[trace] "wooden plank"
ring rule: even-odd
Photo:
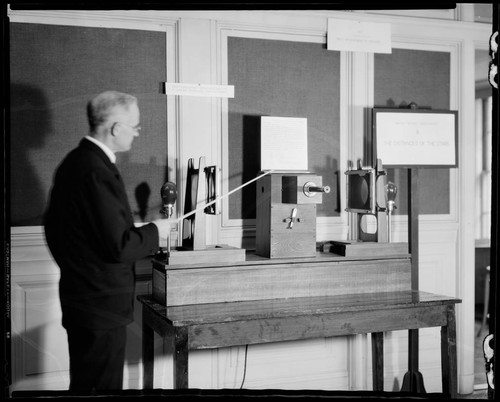
[[[420,306],[408,308],[385,309],[372,311],[343,312],[329,314],[292,316],[264,319],[189,325],[189,349],[203,349],[224,347],[248,344],[257,344],[305,339],[339,336],[415,328],[441,326],[446,324],[446,314],[447,306]]]
[[[314,257],[300,257],[273,259],[257,255],[254,251],[246,251],[246,257],[244,261],[212,261],[203,263],[189,264],[190,265],[182,264],[178,265],[166,264],[165,260],[161,258],[152,258],[153,267],[162,271],[167,271],[179,269],[200,268],[208,269],[211,268],[245,266],[255,266],[259,265],[266,266],[271,270],[276,265],[284,264],[288,263],[293,264],[298,264],[316,262],[329,263],[327,262],[339,263],[343,263],[351,261],[355,261],[360,262],[374,260],[397,259],[410,259],[411,257],[409,253],[402,255],[380,256],[358,256],[354,257],[350,256],[341,256],[333,253],[317,251]]]
[[[327,296],[354,293],[401,291],[410,290],[411,272],[410,260],[402,259],[347,261],[343,263],[327,262],[312,262],[308,264],[297,264],[289,263],[273,265],[271,270],[265,265],[217,267],[206,269],[202,268],[176,269],[154,275],[153,280],[166,281],[165,305],[172,306],[252,300],[274,299],[296,297]],[[154,285],[152,289],[161,291],[164,287]],[[156,301],[162,301],[161,294]]]
[[[430,306],[441,306],[453,303],[460,303],[460,299],[419,291],[401,291],[396,292],[353,294],[322,297],[280,299],[192,305],[167,307],[155,302],[150,296],[139,296],[138,300],[147,307],[144,313],[151,325],[155,325],[155,331],[163,331],[162,327],[156,329],[157,321],[165,327],[166,323],[176,326],[259,319],[266,319],[276,317],[294,317],[298,315],[310,315],[331,314],[339,312],[348,312],[353,314],[359,311],[389,310],[399,308],[407,308],[421,305]]]
[[[358,256],[385,257],[403,255],[407,254],[409,245],[404,242],[388,243],[353,241],[331,241],[323,245],[323,251],[327,251],[344,256]]]
[[[207,246],[203,249],[191,250],[184,250],[180,248],[172,250],[165,263],[171,265],[195,264],[200,263],[223,262],[227,261],[232,263],[245,261],[246,250],[222,244],[223,245],[217,245]]]

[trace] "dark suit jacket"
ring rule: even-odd
[[[122,179],[118,171],[103,151],[91,141],[83,139],[77,148],[70,152],[58,168],[56,172],[44,223],[46,239],[50,250],[61,271],[60,284],[59,288],[63,317],[63,326],[76,325],[92,328],[110,328],[130,323],[133,319],[134,288],[135,276],[135,261],[158,251],[159,237],[156,225],[151,223],[138,228],[134,227],[133,219]]]

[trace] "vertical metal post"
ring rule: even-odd
[[[143,370],[143,389],[153,389],[154,383],[154,330],[146,323],[147,319],[146,318],[149,313],[145,304],[143,304],[142,311],[142,348]]]
[[[418,220],[419,211],[418,206],[418,170],[409,168],[408,171],[408,221],[409,251],[411,255],[411,286],[413,291],[418,291],[419,275],[419,260],[418,256],[419,250],[419,240],[418,233],[419,229]],[[402,391],[421,393],[426,393],[422,374],[418,371],[419,363],[419,336],[418,329],[410,329],[408,341],[409,345],[408,370],[403,379]]]
[[[384,367],[383,340],[384,332],[377,332],[372,334],[372,369],[373,391],[383,391],[384,377]]]

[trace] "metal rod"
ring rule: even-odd
[[[388,214],[388,219],[387,223],[388,227],[388,241],[390,244],[392,239],[391,232],[392,227],[391,224],[391,218],[392,212],[390,211],[388,211],[387,216]]]
[[[312,187],[307,187],[307,191],[310,192],[314,192],[329,193],[330,191],[330,187],[328,186],[319,187],[315,186],[310,186]]]
[[[206,207],[211,205],[237,191],[249,184],[275,171],[273,170],[269,170],[260,175],[255,178],[250,180],[236,188],[223,195],[208,203],[191,211],[176,219],[177,223],[178,222],[192,215],[201,210],[205,209]]]

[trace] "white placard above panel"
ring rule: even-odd
[[[391,25],[388,23],[368,22],[357,20],[340,19],[328,18],[327,45],[327,50],[349,51],[353,51],[375,53],[392,53],[391,42]]]
[[[178,83],[169,83],[167,82],[163,84],[163,93],[167,95],[195,96],[208,97],[234,98],[234,85],[212,85],[200,84]]]

